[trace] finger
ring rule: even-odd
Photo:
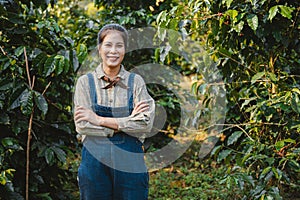
[[[142,108],[146,106],[149,106],[149,104],[145,102],[140,102],[138,103],[137,103],[136,107],[137,109]]]
[[[138,109],[137,108],[137,112],[143,112],[149,109],[149,107],[147,105],[146,107],[142,107]]]
[[[144,105],[142,106],[141,106],[135,109],[135,113],[138,113],[146,111],[150,108],[149,107],[148,105]]]
[[[81,112],[77,112],[74,117],[74,119],[76,122],[79,121],[83,121],[87,120],[87,118],[85,114]]]
[[[75,108],[75,112],[78,111],[82,111],[86,110],[86,108],[82,106],[78,106]]]
[[[83,115],[84,113],[84,112],[80,110],[76,110],[74,114],[74,117],[78,117],[79,115]]]
[[[149,108],[149,105],[144,103],[142,104],[140,104],[137,109],[140,110],[145,108]]]

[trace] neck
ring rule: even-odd
[[[105,66],[103,66],[103,70],[105,74],[111,78],[112,78],[118,75],[119,72],[121,68],[121,64],[120,66],[112,68]]]

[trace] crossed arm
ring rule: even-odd
[[[92,124],[97,126],[101,126],[116,130],[118,130],[119,127],[118,126],[117,120],[115,118],[107,117],[102,117],[97,115],[96,113],[89,109],[82,106],[78,106],[75,108],[74,119],[76,123],[78,123],[82,121],[86,121],[91,123]],[[135,106],[131,115],[135,115],[139,113],[144,112],[149,110],[149,105],[147,102],[143,101],[140,102],[135,105]]]

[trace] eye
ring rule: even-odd
[[[110,47],[113,46],[109,43],[105,43],[104,46],[106,47]]]

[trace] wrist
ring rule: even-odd
[[[103,126],[104,123],[102,122],[104,121],[103,118],[104,117],[98,116],[97,118],[98,124],[99,126]]]

